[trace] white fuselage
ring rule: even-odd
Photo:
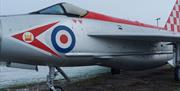
[[[117,23],[101,21],[89,19],[79,18],[75,18],[58,15],[23,15],[21,16],[14,16],[2,17],[0,18],[1,44],[1,57],[3,61],[9,62],[26,63],[36,65],[45,65],[68,66],[79,66],[94,65],[98,65],[110,67],[118,69],[125,69],[136,70],[147,69],[156,67],[161,66],[165,64],[173,58],[173,46],[166,42],[160,42],[146,41],[122,39],[118,39],[109,37],[110,38],[93,37],[89,35],[93,34],[94,32],[98,33],[109,32],[107,33],[120,32],[125,32],[130,31],[135,33],[139,31],[146,31],[150,30],[159,31],[159,30],[148,28]],[[18,40],[12,37],[13,35],[24,32],[37,27],[48,24],[54,22],[60,22],[55,25],[37,37],[39,40],[61,56],[62,57],[57,57],[45,51],[21,41]],[[75,36],[76,40],[73,50],[67,53],[62,53],[56,50],[53,46],[51,42],[52,31],[59,25],[67,26],[72,30]]]

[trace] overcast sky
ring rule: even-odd
[[[173,6],[176,0],[0,0],[0,15],[7,15],[18,14],[22,14],[38,10],[51,5],[61,2],[68,2],[80,7],[93,11],[99,12],[105,14],[121,18],[128,19],[136,21],[140,21],[145,23],[152,24],[156,25],[156,21],[154,19],[157,17],[161,17],[161,19],[160,23],[162,27],[166,21]]]

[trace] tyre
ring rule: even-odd
[[[112,68],[111,71],[112,76],[113,75],[120,74],[120,69],[116,69]]]
[[[180,67],[175,67],[175,73],[174,71],[175,75],[175,81],[180,81]]]
[[[54,87],[56,88],[56,91],[64,91],[62,87],[58,86]],[[51,88],[50,91],[53,91]]]

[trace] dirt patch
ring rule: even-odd
[[[65,91],[180,91],[180,83],[174,81],[173,70],[172,68],[165,66],[167,67],[164,67],[152,70],[135,72],[127,71],[122,71],[121,74],[117,75],[111,75],[110,73],[102,74],[94,78],[92,78],[76,82],[70,83],[64,83],[66,84],[65,86],[63,82],[63,87]],[[48,89],[45,83],[41,83],[37,84],[23,87],[18,87],[5,90],[6,91],[48,91]],[[58,80],[56,83],[59,84]]]

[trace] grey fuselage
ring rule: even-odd
[[[66,67],[75,66],[82,66],[97,65],[109,67],[118,69],[137,70],[141,70],[148,69],[161,66],[167,64],[168,61],[172,60],[173,56],[173,46],[168,42],[160,42],[148,41],[136,40],[136,37],[134,37],[134,40],[122,39],[107,37],[107,38],[88,36],[93,33],[106,32],[106,31],[111,32],[115,32],[134,31],[135,34],[137,30],[144,31],[152,30],[154,29],[123,24],[103,21],[89,19],[68,17],[61,15],[38,15],[30,15],[8,16],[0,17],[0,32],[1,38],[0,47],[1,57],[2,61],[19,63],[37,65],[46,65]],[[61,25],[66,26],[70,28],[73,32],[76,39],[74,48],[70,52],[66,53],[62,53],[58,51],[53,47],[51,38],[52,32],[56,27]],[[62,57],[57,57],[47,52],[29,44],[16,39],[13,36],[19,33],[25,32],[34,28],[48,24],[54,22],[59,22],[46,31],[39,36],[38,37],[39,40]],[[121,25],[121,29],[117,28]],[[155,28],[154,31],[158,31]]]

